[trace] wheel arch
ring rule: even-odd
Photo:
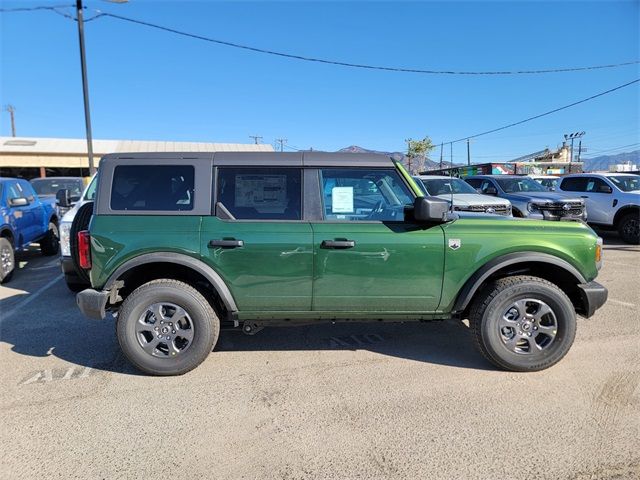
[[[571,300],[574,306],[579,313],[585,310],[585,306],[577,285],[587,283],[587,279],[572,265],[563,259],[545,253],[531,252],[517,252],[498,257],[488,262],[478,269],[466,282],[457,297],[452,312],[458,314],[467,314],[471,303],[474,298],[486,284],[496,279],[517,274],[528,274],[549,280],[563,290]]]
[[[13,231],[7,226],[3,226],[5,227],[0,228],[0,237],[8,239],[15,248],[15,237]]]
[[[213,305],[220,314],[222,309],[229,314],[235,313],[238,309],[234,298],[222,277],[213,269],[202,261],[184,254],[169,252],[141,254],[125,262],[114,271],[105,283],[104,290],[111,290],[119,282],[123,282],[123,293],[131,291],[147,281],[163,278],[194,281],[204,287],[210,289],[218,303]]]
[[[613,221],[613,225],[617,227],[617,225],[621,218],[627,214],[631,213],[640,214],[640,205],[626,205],[622,207],[615,213]]]

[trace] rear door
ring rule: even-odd
[[[312,247],[312,231],[309,222],[303,219],[302,169],[298,167],[271,167],[267,168],[220,166],[215,177],[215,216],[203,217],[201,231],[201,254],[203,259],[222,276],[230,290],[240,311],[307,311],[311,310],[313,256]]]
[[[322,220],[312,222],[314,242],[313,310],[351,312],[430,312],[436,310],[440,299],[443,274],[444,252],[444,236],[440,226],[426,226],[404,221],[404,207],[413,203],[413,195],[394,168],[365,169],[361,168],[329,168],[320,170],[320,183],[322,195]]]
[[[564,192],[576,192],[580,197],[584,199],[587,211],[587,220],[594,223],[611,224],[613,219],[612,211],[613,205],[613,190],[608,184],[598,177],[584,176],[579,177],[571,177],[563,179],[559,189]]]

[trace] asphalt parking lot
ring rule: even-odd
[[[495,370],[475,351],[466,325],[457,321],[424,324],[348,324],[266,329],[255,336],[224,331],[217,347],[205,363],[189,374],[171,379],[140,376],[120,355],[112,322],[94,322],[82,318],[62,280],[57,260],[31,251],[21,256],[21,267],[7,286],[0,287],[1,428],[2,448],[0,479],[54,478],[266,478],[549,479],[640,479],[640,289],[638,281],[640,247],[622,244],[615,235],[605,235],[605,263],[598,280],[609,288],[609,301],[591,320],[580,319],[575,344],[565,359],[547,371],[525,374],[507,373]]]

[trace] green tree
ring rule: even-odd
[[[408,170],[411,174],[415,174],[425,170],[427,158],[429,154],[435,147],[429,137],[425,136],[422,140],[415,140],[410,138],[405,140],[407,144],[407,148],[406,161]]]

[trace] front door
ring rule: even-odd
[[[444,236],[440,225],[428,226],[404,221],[404,208],[413,203],[413,194],[395,169],[333,168],[320,170],[323,201],[323,220],[312,222],[314,255],[313,310],[320,311],[410,313],[435,311],[440,301],[444,260]]]
[[[210,266],[220,274],[229,288],[241,312],[272,311],[307,311],[311,310],[313,256],[312,247],[312,232],[310,224],[302,220],[302,190],[301,186],[302,170],[298,168],[262,168],[218,167],[216,193],[217,193],[216,216],[203,218],[201,230],[201,255]]]

